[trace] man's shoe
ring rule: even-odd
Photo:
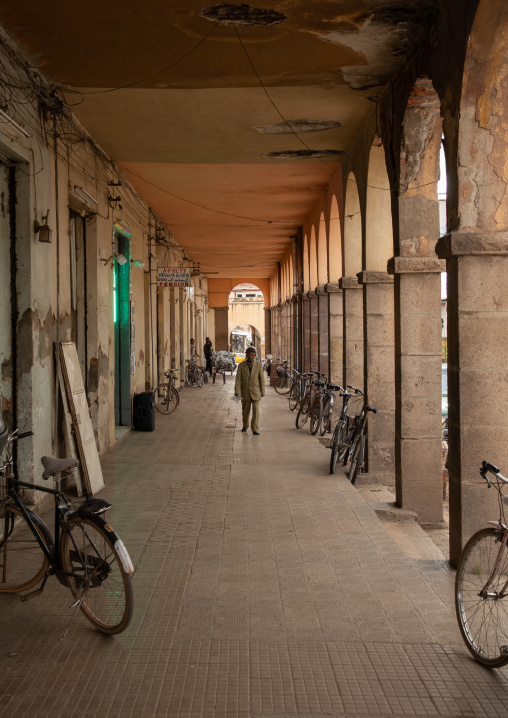
[[[256,431],[253,431],[253,435],[260,435],[260,432]]]
[[[241,431],[244,433],[247,432],[248,428],[247,427],[243,427]]]

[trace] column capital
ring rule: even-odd
[[[359,284],[357,276],[348,276],[350,277],[342,276],[339,281],[339,285],[340,289],[360,289],[361,285]]]
[[[318,285],[320,286],[316,287],[316,292],[314,292],[318,295],[323,295],[326,293],[325,286],[323,285]]]
[[[338,293],[342,291],[342,290],[337,282],[337,284],[329,283],[324,286],[325,291],[328,293]]]
[[[388,274],[401,274],[424,273],[440,273],[446,271],[446,265],[445,261],[436,257],[399,257],[397,256],[390,259],[387,266]]]
[[[298,302],[298,294],[293,294],[290,300],[291,303],[294,304]]]
[[[445,235],[438,240],[436,247],[436,253],[439,258],[443,259],[454,256],[463,256],[508,255],[508,232],[503,231],[497,232],[474,232],[454,231]]]
[[[309,301],[310,298],[309,293],[310,292],[306,292],[301,294],[302,301]]]
[[[358,279],[359,283],[363,285],[368,284],[392,284],[394,281],[394,277],[386,272],[372,271],[364,271],[357,274]]]
[[[314,297],[315,295],[316,297],[316,292],[311,290],[307,292],[307,296],[310,298]]]

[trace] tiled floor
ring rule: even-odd
[[[0,715],[15,718],[23,716],[122,716],[316,718],[323,716],[508,716],[508,669],[487,671],[471,660],[460,637],[453,609],[453,572],[415,523],[404,539],[404,521],[396,538],[379,518],[364,490],[354,488],[340,471],[328,474],[329,451],[305,429],[297,432],[285,399],[270,390],[261,405],[261,437],[241,433],[241,412],[232,398],[233,378],[226,382],[183,391],[179,412],[168,417],[158,415],[155,433],[132,433],[102,459],[107,487],[102,493],[114,506],[107,516],[127,545],[135,564],[135,614],[131,625],[120,637],[103,637],[78,615],[65,638],[59,641],[70,619],[70,594],[54,579],[49,580],[43,595],[24,605],[14,596],[0,596]]]

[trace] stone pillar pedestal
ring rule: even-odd
[[[363,391],[364,385],[363,305],[363,295],[362,288],[356,277],[341,277],[340,286],[343,291],[344,303],[344,382]]]
[[[445,263],[435,257],[393,257],[388,264],[388,271],[395,275],[395,293],[396,431],[396,501],[399,506],[417,512],[420,522],[438,522],[442,520],[441,424],[441,355],[442,349],[440,273],[445,270]]]
[[[303,329],[303,352],[302,350],[303,358],[303,371],[306,372],[311,369],[311,303],[308,293],[302,296],[303,308],[302,307]]]
[[[463,545],[473,532],[485,525],[486,520],[494,520],[498,518],[497,495],[488,489],[478,473],[482,460],[487,460],[499,467],[502,474],[508,476],[508,422],[506,416],[508,401],[508,368],[507,355],[508,333],[508,294],[506,290],[508,271],[508,232],[483,234],[456,232],[441,238],[436,248],[437,255],[446,259],[448,291],[447,305],[448,323],[449,486],[450,508],[450,562],[456,566]]]
[[[365,319],[364,327],[365,391],[367,402],[377,408],[377,413],[369,418],[368,433],[368,472],[374,475],[384,484],[393,486],[395,482],[395,347],[394,324],[394,278],[385,272],[371,272],[365,271],[358,274],[358,279],[363,286]]]
[[[272,353],[271,348],[271,310],[268,306],[264,308],[265,324],[264,334],[265,336],[265,356]]]
[[[319,338],[318,342],[319,352],[319,362],[318,369],[329,377],[329,301],[327,292],[323,286],[318,286],[316,290],[318,305],[318,330]]]
[[[228,311],[228,306],[223,307],[215,307],[214,314],[215,312],[215,344],[214,348],[216,351],[221,350],[227,351],[229,347]]]
[[[330,375],[331,381],[342,385],[344,372],[343,361],[343,293],[338,284],[328,284],[324,286],[329,298],[329,359]]]

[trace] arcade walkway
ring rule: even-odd
[[[434,558],[415,558],[396,543],[360,491],[350,485],[340,469],[333,478],[328,473],[329,452],[306,430],[296,431],[285,401],[270,389],[262,404],[261,437],[241,433],[239,406],[232,400],[232,381],[184,391],[180,410],[171,417],[158,416],[155,433],[132,433],[102,460],[107,486],[102,494],[114,504],[109,518],[124,540],[135,563],[135,616],[129,629],[119,637],[105,638],[78,615],[64,640],[59,640],[69,619],[70,594],[53,578],[42,596],[23,606],[16,597],[0,596],[0,715],[11,718],[44,716],[159,717],[297,718],[395,716],[506,716],[508,712],[508,670],[486,671],[471,660],[460,638],[453,610],[453,575],[436,550]]]

